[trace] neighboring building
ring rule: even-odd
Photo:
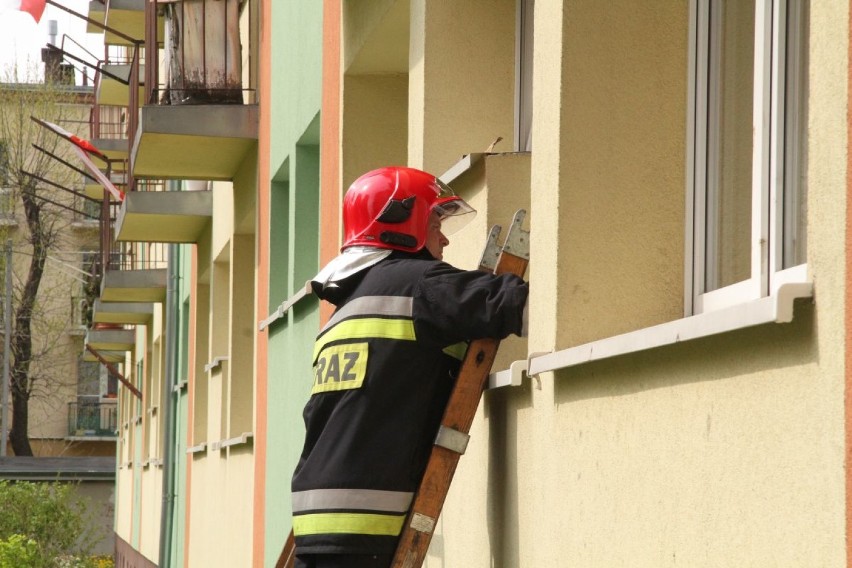
[[[26,161],[44,181],[39,181],[40,194],[53,203],[42,201],[43,217],[54,226],[55,237],[49,251],[32,320],[33,355],[30,373],[38,382],[29,401],[28,433],[33,454],[39,457],[62,456],[114,456],[116,437],[116,384],[96,362],[87,361],[81,354],[86,327],[86,298],[87,274],[91,258],[98,249],[97,206],[70,191],[83,191],[84,177],[41,150],[26,148],[32,154]],[[10,116],[21,113],[10,108],[17,100],[48,101],[32,105],[29,112],[38,113],[40,109],[53,109],[57,116],[38,116],[43,120],[60,122],[62,127],[87,138],[89,130],[89,116],[93,98],[92,88],[53,80],[48,95],[38,95],[45,85],[1,83],[0,111]],[[2,218],[0,218],[0,241],[10,240],[12,245],[13,287],[18,295],[27,275],[32,255],[23,203],[14,188],[11,174],[4,169],[11,166],[5,157],[13,140],[0,140]],[[13,426],[10,395],[8,423]],[[9,443],[6,454],[12,457],[13,451]],[[12,318],[17,310],[16,300],[12,306]]]
[[[561,566],[588,566],[847,565],[851,476],[845,470],[851,409],[846,400],[849,321],[848,142],[850,6],[846,0],[819,3],[765,0],[737,4],[696,0],[645,2],[346,0],[302,2],[184,0],[159,6],[128,0],[107,10],[136,8],[149,55],[182,17],[182,46],[201,41],[187,14],[206,9],[202,30],[228,29],[238,56],[208,35],[204,44],[242,78],[199,87],[177,82],[172,63],[128,71],[144,78],[143,106],[128,93],[130,185],[107,248],[163,263],[127,270],[114,263],[105,271],[95,321],[135,325],[128,348],[115,357],[135,389],[119,388],[120,437],[116,524],[119,559],[129,566],[274,566],[290,529],[289,479],[302,447],[301,412],[312,382],[307,354],[328,308],[303,291],[305,282],[340,246],[340,197],[356,176],[379,165],[406,164],[438,173],[480,211],[476,221],[451,238],[447,261],[472,268],[491,224],[507,225],[516,209],[527,209],[531,240],[530,337],[504,342],[494,372],[524,360],[533,376],[513,386],[494,375],[442,514],[426,566]],[[139,191],[167,179],[170,192]]]

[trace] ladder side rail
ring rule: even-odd
[[[462,454],[438,445],[433,445],[425,471],[398,543],[391,568],[420,568],[425,558],[436,524],[444,503],[459,460]],[[480,339],[472,342],[467,351],[441,423],[442,428],[448,428],[465,434],[469,433],[497,351],[500,341],[495,339]],[[512,273],[518,276],[524,276],[529,260],[504,251],[499,256],[494,274]]]
[[[293,568],[295,560],[295,543],[293,530],[291,530],[280,555],[275,565],[275,568]]]

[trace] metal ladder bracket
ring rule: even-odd
[[[489,231],[479,264],[479,269],[483,271],[493,272],[496,267],[501,252],[501,248],[498,243],[498,239],[502,229],[500,225],[494,225]]]
[[[526,215],[526,210],[520,209],[515,214],[507,234],[506,240],[503,247],[503,252],[528,260],[530,256],[529,248],[530,244],[530,232],[521,228]]]
[[[440,425],[434,444],[459,454],[464,454],[467,446],[470,439],[469,435],[463,432]]]

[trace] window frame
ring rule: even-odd
[[[690,0],[689,74],[687,196],[687,226],[685,242],[685,288],[684,317],[737,305],[775,293],[783,283],[807,281],[807,263],[783,269],[784,222],[783,211],[785,169],[785,152],[790,145],[784,146],[786,98],[789,86],[786,82],[786,48],[788,44],[788,29],[801,30],[801,26],[788,27],[787,0],[756,0],[755,5],[752,129],[753,133],[751,186],[750,273],[747,279],[710,291],[704,290],[708,258],[707,245],[708,209],[707,205],[708,179],[712,166],[708,151],[718,133],[712,121],[713,111],[710,107],[710,89],[714,88],[711,77],[719,77],[718,69],[711,68],[711,62],[718,62],[720,57],[711,57],[710,48],[720,43],[711,39],[720,30],[711,24],[718,20],[720,1],[706,0]],[[793,96],[797,101],[803,95],[795,84]],[[799,42],[805,38],[797,36],[792,41]],[[798,12],[791,17],[804,17]]]
[[[532,148],[532,122],[533,118],[532,79],[534,54],[533,50],[534,36],[534,8],[535,0],[516,0],[515,70],[513,152],[530,152]]]

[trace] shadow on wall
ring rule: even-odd
[[[483,403],[489,431],[487,513],[488,532],[491,545],[492,566],[521,566],[519,539],[520,532],[519,495],[518,417],[521,411],[532,407],[532,390],[534,382],[526,377],[520,387],[498,389],[486,391]]]

